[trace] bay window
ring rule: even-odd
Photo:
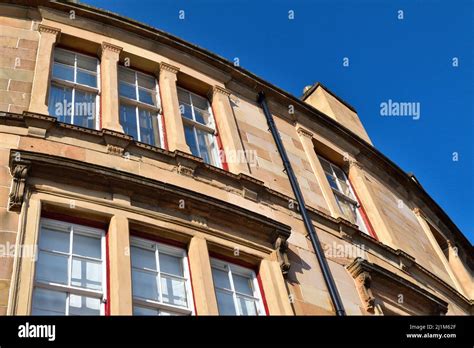
[[[48,108],[49,114],[55,117],[61,122],[72,124],[83,127],[97,129],[99,128],[99,70],[99,62],[97,58],[77,53],[59,48],[54,49],[54,59],[52,69]]]
[[[41,218],[38,251],[38,258],[36,262],[32,309],[32,315],[103,315],[105,311],[106,289],[105,246],[105,231],[81,225]]]
[[[179,248],[136,237],[131,237],[131,244],[132,281],[133,299],[133,311],[134,315],[188,315],[193,313],[193,303],[187,257],[184,249]]]
[[[133,136],[138,141],[151,145],[160,147],[163,142],[161,128],[162,130],[160,111],[160,106],[157,81],[154,77],[125,67],[119,67],[120,122],[126,134]]]
[[[212,258],[211,263],[214,286],[220,315],[265,315],[265,311],[263,305],[259,287],[255,273],[250,269],[216,259]]]
[[[202,158],[207,163],[219,167],[222,165],[219,157],[219,151],[216,136],[216,129],[211,107],[208,99],[186,90],[182,88],[178,88],[178,96],[185,133],[186,142],[190,149],[193,155]]]
[[[333,192],[340,210],[344,217],[345,218],[352,223],[358,226],[361,231],[368,234],[367,228],[359,211],[360,205],[356,198],[346,174],[345,174],[343,170],[334,164],[323,158],[319,157],[322,166],[330,186]]]

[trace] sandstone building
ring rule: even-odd
[[[473,247],[451,220],[414,179],[374,148],[355,110],[320,83],[306,89],[301,100],[217,56],[180,39],[127,18],[81,4],[38,1],[0,1],[0,249],[0,315],[86,315],[334,315],[337,309],[327,285],[330,279],[347,315],[466,315],[473,313]],[[287,168],[268,123],[260,92],[262,92],[306,204],[302,205],[291,186]],[[305,212],[316,232],[329,272],[323,273],[310,233],[301,216]]]

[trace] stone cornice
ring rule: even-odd
[[[177,74],[180,70],[180,68],[164,62],[161,62],[159,66],[160,73],[162,71],[163,71],[172,72],[170,73]]]
[[[118,55],[119,54],[122,52],[123,48],[119,46],[106,42],[102,42],[100,49],[100,55],[101,55],[108,51],[114,53]]]
[[[43,33],[56,35],[56,40],[58,40],[61,33],[61,29],[57,28],[56,28],[42,24],[39,24],[38,26],[38,30],[42,35]]]
[[[363,285],[369,292],[370,288],[370,284],[376,281],[375,277],[388,280],[388,284],[392,285],[396,284],[405,290],[404,293],[410,293],[423,299],[430,302],[432,305],[433,309],[432,315],[446,314],[448,307],[448,303],[429,291],[403,278],[388,270],[359,257],[346,267],[350,274],[357,280],[362,274],[364,279],[370,276],[370,280],[368,283],[364,280]],[[371,298],[372,302],[375,298]]]

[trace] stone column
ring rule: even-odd
[[[227,164],[230,172],[237,174],[242,173],[249,174],[249,169],[248,165],[242,144],[238,130],[238,126],[235,119],[229,97],[231,92],[219,86],[214,86],[211,95],[213,113],[218,129]]]
[[[215,294],[210,261],[206,240],[200,236],[194,236],[191,240],[188,252],[192,282],[193,294],[196,307],[196,311],[197,315],[219,315],[217,301]]]
[[[319,159],[315,151],[313,141],[312,142],[313,135],[312,133],[301,127],[300,126],[297,130],[299,137],[311,167],[320,187],[324,198],[327,204],[332,217],[337,218],[342,216],[339,207],[337,203],[333,192],[329,184]]]
[[[285,281],[282,274],[279,263],[275,260],[263,259],[260,264],[259,275],[263,289],[261,289],[264,293],[270,315],[294,315],[290,302],[289,294],[285,286]]]
[[[191,153],[189,146],[186,143],[183,123],[179,105],[176,82],[178,70],[180,69],[164,62],[160,63],[159,82],[162,110],[164,116],[168,149],[171,151],[179,150],[187,153]]]
[[[361,164],[351,160],[349,171],[349,178],[352,185],[357,194],[361,204],[362,204],[374,229],[380,241],[396,249],[398,249],[391,235],[392,231],[390,227],[386,222],[382,212],[378,204],[374,199],[375,196],[364,174]]]
[[[133,315],[132,296],[131,265],[130,254],[129,221],[125,216],[117,215],[112,217],[107,234],[109,272],[109,282],[108,286],[110,290],[110,298],[108,298],[108,303],[111,315]]]
[[[39,23],[38,29],[40,36],[39,44],[33,82],[32,87],[29,111],[42,114],[48,115],[48,94],[50,83],[50,73],[51,73],[54,54],[54,47],[60,36],[61,30],[56,28],[47,26]]]
[[[100,72],[101,78],[101,103],[101,128],[123,133],[123,129],[119,120],[119,105],[118,82],[118,66],[119,58],[122,48],[103,41],[101,48],[101,68]]]

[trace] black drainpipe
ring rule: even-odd
[[[323,276],[336,311],[336,315],[341,316],[345,316],[345,311],[333,277],[323,251],[317,234],[306,209],[305,202],[295,175],[275,124],[272,114],[271,114],[263,92],[259,92],[258,97],[258,102],[261,106],[264,112],[268,125],[276,144],[286,172],[289,178],[291,186],[295,195],[299,209],[303,219],[305,227],[310,237],[311,242],[317,257]]]

